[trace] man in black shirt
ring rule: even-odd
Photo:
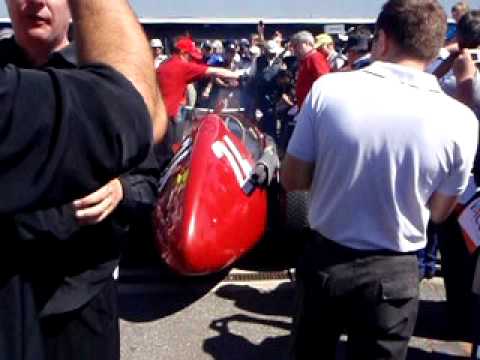
[[[0,353],[9,359],[119,359],[118,321],[115,303],[115,290],[112,273],[118,261],[121,236],[125,235],[130,219],[136,216],[147,216],[155,198],[157,167],[153,157],[149,156],[145,162],[133,172],[111,181],[90,195],[61,207],[41,211],[3,215],[0,219],[5,244],[0,275]],[[122,93],[122,88],[107,83],[108,89],[98,92],[105,85],[100,80],[90,85],[76,63],[75,49],[68,46],[67,31],[70,17],[66,0],[39,1],[9,0],[8,5],[15,31],[15,40],[0,41],[0,67],[8,68],[7,64],[14,64],[23,70],[14,69],[21,74],[33,74],[35,68],[57,76],[62,103],[46,102],[38,113],[28,115],[28,102],[37,95],[34,86],[29,98],[16,99],[15,114],[20,113],[24,121],[23,126],[34,130],[38,119],[45,122],[51,120],[45,116],[57,107],[62,107],[61,114],[72,112],[72,122],[59,123],[54,145],[47,142],[43,150],[39,130],[27,139],[49,161],[59,159],[56,168],[50,169],[53,175],[66,159],[70,162],[63,176],[52,178],[47,186],[57,185],[60,194],[54,201],[66,200],[98,185],[100,179],[107,180],[120,172],[120,167],[111,161],[124,150],[122,168],[126,170],[142,158],[149,148],[148,127],[144,127],[146,136],[141,139],[142,122],[129,127],[124,125],[125,116],[133,116],[140,110],[148,117],[142,98],[133,91]],[[107,79],[111,71],[123,87],[132,87],[121,75],[99,65],[93,67]],[[102,116],[113,116],[120,126],[116,130],[112,123],[104,121],[104,127],[89,123],[90,119]],[[74,131],[79,140],[97,139],[97,146],[69,140],[70,131]],[[15,146],[23,146],[18,135],[10,143]],[[66,86],[79,86],[79,96],[67,96],[77,91]],[[58,145],[63,145],[63,153],[56,152]],[[132,150],[144,147],[138,155]],[[108,104],[108,113],[101,105]],[[25,205],[32,198],[25,196]],[[12,158],[19,153],[12,152]],[[109,215],[115,210],[115,217]],[[70,187],[71,192],[63,192]]]
[[[166,127],[165,116],[154,73],[149,67],[151,54],[144,33],[126,1],[122,0],[115,4],[115,12],[111,12],[111,2],[106,0],[90,0],[79,2],[70,0],[77,37],[79,58],[82,69],[70,71],[48,69],[42,71],[22,70],[12,66],[0,67],[0,169],[0,214],[11,214],[23,209],[63,203],[97,189],[107,181],[137,164],[145,157],[150,147],[151,135],[151,120],[153,120],[155,138],[160,139]],[[39,24],[47,19],[36,18]]]

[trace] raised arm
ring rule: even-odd
[[[162,138],[166,128],[167,121],[163,101],[160,95],[153,66],[153,57],[145,35],[127,0],[117,0],[113,2],[109,0],[69,0],[75,29],[78,54],[80,64],[95,63],[101,63],[109,65],[118,71],[131,81],[135,87],[143,97],[153,121],[155,139],[157,142]]]
[[[237,79],[241,76],[242,72],[240,71],[232,71],[224,68],[216,67],[208,67],[206,74],[212,76],[217,76],[222,78]]]

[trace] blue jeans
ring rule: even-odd
[[[436,270],[436,266],[438,247],[438,238],[436,228],[434,224],[430,223],[427,229],[427,243],[426,247],[418,252],[419,271],[420,275],[420,279],[425,278],[432,278],[435,274]]]

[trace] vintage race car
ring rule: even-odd
[[[187,275],[202,275],[220,271],[235,262],[256,245],[266,235],[272,217],[271,213],[275,209],[276,219],[287,216],[286,211],[276,211],[289,198],[279,196],[278,174],[279,162],[275,143],[258,129],[254,121],[250,121],[237,109],[227,109],[216,111],[204,109],[193,112],[190,130],[178,147],[177,151],[164,172],[159,185],[159,195],[154,214],[155,242],[161,257],[176,272]],[[300,217],[305,224],[305,209]],[[297,207],[295,217],[299,217]]]

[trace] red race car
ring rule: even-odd
[[[279,163],[276,147],[273,141],[259,130],[253,121],[246,119],[242,112],[236,109],[216,111],[204,109],[193,111],[192,128],[184,139],[164,172],[159,185],[159,196],[154,213],[155,239],[160,255],[169,266],[178,273],[188,275],[202,275],[220,271],[233,263],[256,245],[266,234],[272,218],[283,224],[288,224],[287,204],[289,199],[281,191],[277,179]],[[300,219],[306,227],[305,204],[300,207],[296,206],[294,218]],[[306,194],[292,195],[297,196],[293,205],[304,202]]]

